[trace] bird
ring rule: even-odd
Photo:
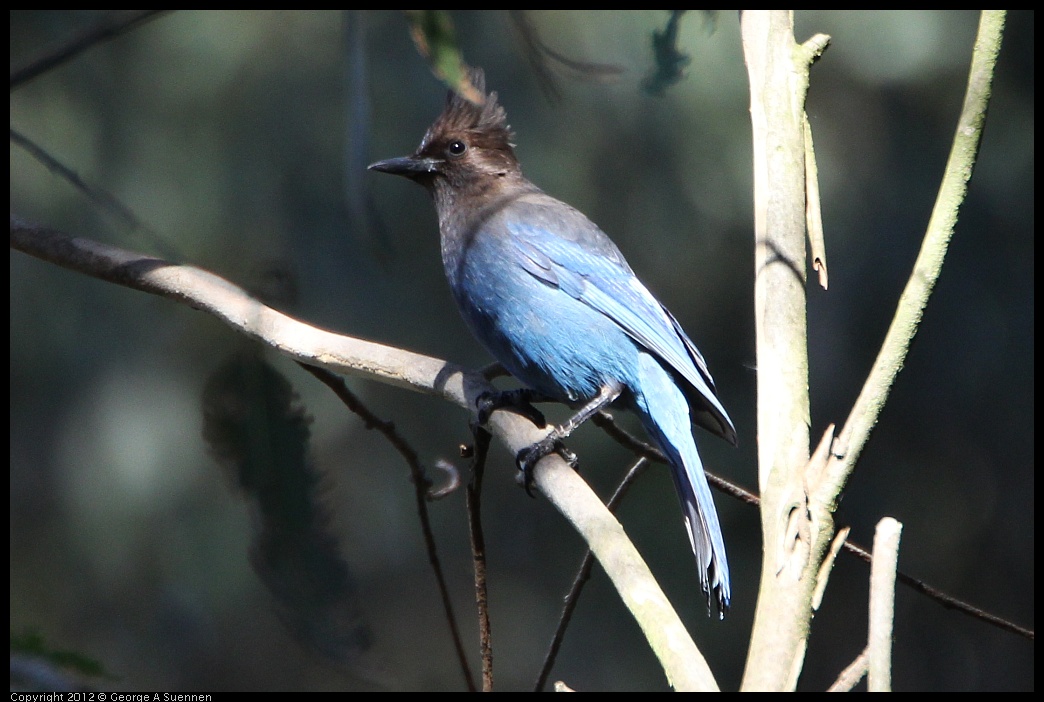
[[[719,399],[706,361],[679,323],[638,278],[610,237],[578,210],[544,192],[524,176],[514,150],[514,136],[495,92],[486,93],[484,71],[469,67],[467,77],[482,99],[475,103],[453,89],[413,155],[374,162],[369,169],[405,177],[423,186],[433,198],[440,232],[441,255],[450,289],[468,329],[524,388],[502,393],[480,409],[480,419],[502,406],[554,399],[578,410],[574,416],[551,431],[544,441],[517,454],[518,466],[525,472],[543,456],[562,447],[560,442],[585,420],[611,403],[632,410],[669,463],[709,612],[713,603],[722,619],[732,599],[729,569],[719,520],[692,430],[694,424],[736,445],[736,429]]]

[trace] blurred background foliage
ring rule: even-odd
[[[281,357],[266,356],[295,391],[308,437],[309,489],[343,565],[336,575],[353,599],[349,626],[366,633],[346,647],[303,646],[268,575],[255,571],[258,512],[203,442],[203,393],[214,374],[248,345],[208,315],[11,253],[11,627],[100,662],[115,679],[93,683],[122,689],[462,689],[462,684],[425,553],[407,470],[400,456],[311,377]],[[103,210],[12,144],[11,212],[66,232],[200,266],[266,295],[276,306],[320,326],[478,367],[490,360],[461,324],[443,280],[432,204],[416,185],[364,172],[367,162],[413,151],[446,93],[411,40],[409,19],[400,12],[205,12],[163,14],[12,90],[11,126],[130,208],[146,226],[134,228]],[[709,469],[750,488],[756,487],[751,162],[748,92],[735,13],[686,14],[675,29],[685,75],[651,95],[655,34],[668,26],[668,12],[534,11],[521,18],[502,11],[451,14],[463,59],[482,68],[506,107],[526,175],[600,224],[701,346],[740,434],[740,449],[698,436]],[[902,570],[1030,628],[1034,621],[1033,494],[1033,12],[1009,15],[982,151],[938,287],[906,364],[836,516],[868,545],[877,519],[889,514],[904,522]],[[827,32],[833,44],[813,70],[808,105],[819,163],[831,288],[808,285],[813,437],[845,417],[875,354],[920,244],[961,105],[978,14],[970,11],[844,12],[798,12],[797,39]],[[497,687],[530,688],[583,546],[557,514],[516,487],[510,457],[497,448],[484,484]],[[632,493],[619,514],[727,690],[739,684],[756,593],[761,547],[757,512],[717,496],[734,576],[734,608],[724,624],[707,618],[670,480],[655,468]],[[895,637],[895,689],[1033,689],[1033,645],[899,588]],[[604,577],[595,574],[552,675],[580,689],[666,689],[661,669]],[[864,647],[868,567],[842,555],[814,624],[801,689],[822,689]],[[468,439],[466,413],[431,398],[352,378],[349,386],[404,435],[429,464]],[[476,630],[462,492],[431,506],[438,542],[469,646]],[[11,66],[19,66],[107,16],[95,11],[12,11]],[[595,488],[606,494],[628,457],[592,426],[571,439]],[[531,63],[533,39],[575,63]]]

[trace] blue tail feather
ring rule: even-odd
[[[713,499],[692,432],[689,404],[674,378],[650,355],[642,353],[639,364],[639,390],[635,395],[636,408],[646,430],[670,462],[671,472],[682,506],[687,530],[692,548],[697,561],[702,588],[707,595],[713,595],[721,615],[727,611],[730,600],[730,578],[723,539]]]

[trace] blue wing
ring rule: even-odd
[[[716,396],[713,381],[701,354],[673,316],[637,278],[615,246],[594,224],[585,218],[587,226],[581,235],[566,240],[546,228],[508,222],[513,235],[510,239],[518,252],[520,265],[531,275],[545,284],[556,288],[611,319],[628,335],[688,382],[703,402],[693,407],[693,421],[735,444],[736,438],[733,424]],[[566,228],[576,233],[577,228]]]

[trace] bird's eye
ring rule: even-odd
[[[447,147],[447,152],[450,157],[457,158],[463,155],[467,150],[467,144],[460,140],[453,140]]]

